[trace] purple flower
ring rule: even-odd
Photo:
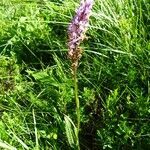
[[[68,28],[68,33],[69,39],[68,44],[69,50],[68,54],[70,59],[72,59],[74,61],[78,61],[79,58],[81,54],[81,52],[79,48],[80,43],[84,40],[85,36],[85,33],[87,29],[89,22],[90,13],[93,5],[93,0],[82,0],[79,7],[76,12],[76,14]]]

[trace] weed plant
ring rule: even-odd
[[[79,5],[79,1],[68,0],[60,1],[53,1],[45,0],[41,1],[35,0],[30,1],[12,0],[1,0],[0,3],[0,99],[0,147],[4,149],[20,149],[56,150],[75,149],[74,128],[74,123],[76,119],[73,85],[71,78],[70,63],[67,57],[67,27],[74,13],[74,9]],[[95,4],[93,10],[90,20],[90,26],[87,34],[88,40],[83,43],[84,54],[80,61],[78,70],[79,92],[81,120],[80,125],[80,145],[81,149],[97,150],[102,149],[132,149],[147,150],[150,146],[150,98],[150,33],[150,4],[148,0],[95,0]]]

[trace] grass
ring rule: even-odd
[[[40,1],[32,0],[32,2],[16,0],[4,0],[0,2],[0,92],[0,147],[4,149],[55,149],[76,149],[76,114],[75,110],[76,106],[74,97],[72,76],[70,66],[70,62],[67,58],[67,27],[74,13],[75,8],[79,3],[79,1],[66,0],[62,1]],[[150,101],[149,97],[150,93],[150,39],[149,33],[150,27],[150,5],[147,0],[128,0],[124,1],[120,0],[96,0],[90,20],[90,25],[87,33],[88,39],[82,45],[84,52],[83,57],[81,58],[78,70],[78,84],[81,116],[79,140],[81,149],[124,149],[133,149],[145,150],[149,148],[150,144],[149,135],[150,137],[150,121],[149,117],[150,113]]]

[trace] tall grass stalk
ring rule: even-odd
[[[36,122],[34,108],[32,111],[33,115],[34,127],[35,132],[35,136],[36,148],[34,149],[39,150],[38,136],[37,131]]]

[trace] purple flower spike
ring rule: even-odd
[[[82,0],[79,7],[76,12],[76,14],[68,28],[69,43],[68,41],[69,53],[68,51],[69,58],[74,62],[79,60],[77,59],[79,59],[81,55],[81,51],[79,47],[80,43],[84,40],[85,36],[85,33],[87,29],[89,22],[90,13],[93,5],[93,0]]]

